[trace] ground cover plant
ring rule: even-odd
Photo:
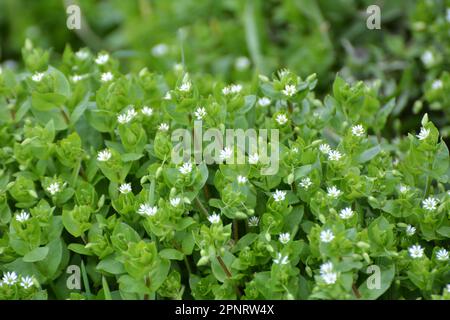
[[[0,73],[0,268],[1,272],[0,299],[407,299],[449,299],[450,175],[448,148],[438,129],[425,112],[410,133],[393,137],[384,133],[398,100],[380,93],[382,82],[348,82],[337,74],[322,96],[315,93],[321,78],[314,73],[301,77],[287,69],[231,83],[204,73],[192,73],[182,64],[161,74],[145,67],[135,72],[123,73],[119,60],[105,50],[96,53],[86,48],[74,50],[68,45],[59,59],[51,59],[51,53],[27,41],[22,49],[23,71],[3,66]],[[195,133],[195,123],[200,123],[203,130],[214,129],[226,136],[226,129],[267,129],[271,138],[264,149],[259,135],[256,151],[250,147],[241,148],[228,141],[211,151],[214,161],[198,160],[194,145],[188,144],[191,156],[175,162],[178,140],[173,139],[174,132]],[[276,163],[276,170],[267,175],[263,169],[269,165],[268,157]],[[209,144],[205,140],[200,149],[203,156]]]

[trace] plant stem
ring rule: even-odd
[[[234,219],[232,224],[233,228],[233,237],[236,245],[236,243],[237,243],[239,239],[238,228],[238,220],[236,219]]]
[[[145,278],[145,284],[148,289],[150,286],[150,278],[151,277],[147,276]],[[149,295],[150,294],[146,293],[144,295],[144,300],[149,300]]]
[[[361,297],[361,295],[358,289],[354,283],[353,282],[352,287],[353,292],[357,299],[360,299]]]
[[[207,209],[206,209],[198,198],[197,196],[194,200],[196,204],[200,210],[205,216],[206,217],[210,216],[209,215]]]
[[[218,261],[221,266],[221,267],[225,273],[227,277],[228,278],[232,278],[232,274],[231,273],[225,264],[222,258],[218,255],[216,257]],[[236,286],[235,285],[235,290],[238,297],[240,297],[242,295],[238,287]]]

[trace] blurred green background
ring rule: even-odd
[[[337,71],[348,80],[364,80],[370,83],[377,79],[381,81],[380,94],[387,100],[394,96],[398,97],[394,115],[403,118],[401,123],[393,124],[407,129],[417,127],[421,112],[428,111],[445,136],[450,133],[450,108],[449,103],[450,81],[448,77],[450,49],[450,0],[222,0],[113,0],[105,1],[83,0],[76,1],[64,0],[0,0],[0,61],[13,65],[12,61],[20,61],[20,51],[27,37],[36,45],[53,50],[53,57],[57,58],[68,43],[75,50],[82,47],[90,47],[93,51],[108,50],[121,60],[124,71],[139,70],[145,66],[154,71],[163,72],[183,62],[189,72],[211,73],[225,81],[250,80],[257,72],[268,75],[278,69],[286,67],[304,77],[317,72],[319,80],[319,94],[330,92],[330,86]],[[82,30],[69,30],[66,26],[66,6],[76,4],[81,7]],[[381,30],[370,30],[366,27],[367,7],[374,4],[381,8]],[[441,80],[443,90],[431,91],[436,80]]]

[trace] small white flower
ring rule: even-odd
[[[179,172],[184,175],[185,175],[191,172],[192,170],[192,163],[188,162],[184,163],[179,169]]]
[[[34,285],[32,277],[26,276],[25,277],[21,277],[20,286],[24,288],[24,289],[28,289]]]
[[[80,60],[86,60],[89,56],[89,52],[85,50],[80,50],[75,53],[76,58]]]
[[[410,225],[407,225],[406,230],[406,232],[407,236],[411,236],[415,234],[416,230],[416,228]]]
[[[171,198],[170,200],[170,204],[174,207],[176,207],[180,204],[181,200],[179,197],[175,197],[177,198]]]
[[[10,286],[14,285],[17,281],[17,274],[14,272],[7,272],[3,275],[2,282],[5,284],[9,286]]]
[[[153,207],[148,204],[145,203],[140,205],[138,210],[138,214],[146,216],[154,216],[157,212],[157,208],[158,207],[154,206]]]
[[[337,280],[337,273],[333,272],[328,272],[330,273],[325,273],[321,275],[322,280],[327,284],[329,285],[334,284]]]
[[[299,184],[301,187],[307,190],[312,184],[312,182],[310,178],[308,177],[306,177],[302,179]]]
[[[101,76],[101,81],[103,82],[107,82],[112,80],[113,79],[113,75],[112,73],[108,71],[109,72],[102,73]]]
[[[282,91],[283,94],[289,97],[290,97],[296,94],[297,93],[297,89],[295,85],[286,85],[284,89]]]
[[[448,251],[444,249],[441,249],[436,252],[436,256],[437,260],[442,261],[447,261],[449,258],[449,253]]]
[[[177,72],[179,72],[183,71],[184,67],[183,68],[183,64],[179,63],[175,63],[173,66],[173,70]]]
[[[112,153],[107,149],[103,149],[105,150],[100,151],[97,156],[97,160],[101,162],[105,162],[109,160],[112,156]]]
[[[131,192],[132,191],[131,184],[129,183],[124,183],[120,185],[119,188],[120,193],[125,194],[127,194]]]
[[[324,154],[329,154],[330,150],[331,152],[331,147],[327,144],[321,144],[319,147],[320,152]]]
[[[400,190],[400,193],[404,194],[408,192],[410,190],[409,186],[404,185],[400,185],[399,192]]]
[[[167,91],[163,98],[165,100],[171,100],[172,98],[171,94],[168,90],[168,93]]]
[[[51,183],[46,189],[51,195],[54,195],[60,191],[60,184],[57,182],[53,182],[55,183]]]
[[[424,250],[420,245],[413,245],[408,249],[409,253],[412,258],[421,258],[423,256]]]
[[[158,127],[159,130],[162,131],[168,131],[169,129],[169,125],[166,123],[161,123]]]
[[[242,85],[238,84],[232,84],[230,88],[231,92],[232,93],[236,94],[240,92],[241,92],[242,88]]]
[[[180,91],[184,92],[188,92],[192,89],[191,88],[192,85],[190,81],[185,81],[187,82],[183,82],[179,88]]]
[[[356,125],[351,128],[351,130],[353,135],[358,137],[362,137],[364,135],[365,131],[362,125]]]
[[[332,262],[325,262],[327,263],[323,263],[320,267],[320,273],[323,274],[329,273],[333,271],[333,266]]]
[[[329,197],[334,198],[338,198],[342,193],[341,191],[334,186],[332,186],[327,188],[327,193]]]
[[[277,202],[284,201],[285,199],[285,197],[287,193],[288,192],[284,191],[276,190],[274,194],[273,195],[274,201]]]
[[[330,150],[328,154],[328,159],[331,161],[338,161],[342,158],[342,154],[339,151],[335,150]]]
[[[255,153],[249,156],[249,163],[252,164],[257,164],[259,160],[259,155],[256,153]]]
[[[420,140],[425,140],[429,135],[430,134],[430,130],[423,127],[422,127],[418,135],[415,136]]]
[[[158,57],[164,56],[168,51],[168,46],[165,44],[161,43],[154,46],[151,50],[153,56]]]
[[[95,60],[95,63],[99,65],[102,65],[109,61],[109,55],[107,54],[99,54]]]
[[[327,243],[331,242],[334,238],[335,237],[333,233],[330,229],[325,229],[327,230],[323,230],[320,234],[320,237],[321,241]]]
[[[432,52],[428,50],[422,54],[421,59],[423,63],[425,66],[429,66],[433,64],[434,62],[434,57]]]
[[[293,147],[292,150],[293,153],[298,153],[298,151],[299,151],[297,147]]]
[[[125,124],[129,122],[131,119],[126,115],[128,114],[119,114],[117,117],[117,121],[121,124]]]
[[[436,210],[438,203],[437,199],[436,199],[432,197],[428,197],[428,198],[422,201],[423,208],[430,211]]]
[[[283,233],[279,235],[279,241],[283,244],[287,244],[290,240],[290,234],[288,233]]]
[[[197,120],[201,120],[205,117],[207,113],[205,108],[203,107],[198,107],[194,113],[194,114],[197,119]]]
[[[284,256],[280,253],[278,253],[277,256],[278,257],[273,260],[273,261],[275,264],[284,265],[288,264],[289,262],[288,256]]]
[[[232,149],[229,147],[225,147],[224,149],[220,151],[220,155],[219,155],[221,160],[226,160],[231,158],[232,156]]]
[[[431,86],[433,90],[437,90],[441,88],[442,88],[443,84],[441,80],[437,79],[439,80],[435,80],[432,84],[432,86]]]
[[[80,81],[84,79],[84,76],[80,75],[74,75],[70,77],[71,81],[75,83]]]
[[[276,122],[277,120],[278,124],[283,125],[288,121],[288,119],[286,115],[284,114],[278,114],[276,117]]]
[[[220,222],[221,221],[220,216],[220,215],[215,213],[209,216],[208,217],[209,222],[212,224],[216,224]]]
[[[248,225],[251,227],[255,227],[258,226],[259,222],[259,218],[255,216],[251,216],[253,217],[250,217],[248,221]]]
[[[126,115],[127,113],[128,118],[133,119],[136,115],[137,117],[137,113],[133,107],[132,106],[129,110],[128,108]]]
[[[32,75],[31,79],[35,82],[40,82],[43,78],[45,74],[43,73],[38,72],[36,73],[33,75]]]
[[[265,107],[269,105],[270,105],[271,101],[269,98],[265,97],[262,97],[258,99],[258,103],[261,107]]]
[[[286,68],[282,69],[277,72],[278,74],[278,76],[280,79],[283,78],[289,74],[291,72],[287,69]]]
[[[30,214],[24,211],[20,211],[22,212],[18,214],[16,214],[15,218],[18,222],[22,223],[26,221],[30,218]]]
[[[353,210],[349,207],[345,207],[347,208],[342,209],[339,214],[340,218],[344,219],[348,219],[352,217],[354,214]]]
[[[247,177],[240,175],[238,175],[237,178],[238,184],[244,184],[248,181]]]
[[[153,112],[153,109],[147,106],[144,106],[141,111],[145,116],[152,116]]]
[[[250,65],[250,61],[247,57],[243,56],[239,57],[238,57],[235,62],[235,68],[240,71],[248,69],[248,68]]]

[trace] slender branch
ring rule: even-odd
[[[239,239],[238,228],[238,220],[236,219],[234,219],[232,223],[233,229],[233,237],[236,245],[236,243],[237,243]]]
[[[227,277],[228,278],[232,278],[232,274],[231,273],[225,264],[222,258],[218,255],[216,257],[221,267],[225,273]],[[238,297],[241,297],[242,294],[237,286],[235,286],[235,290]]]
[[[352,287],[353,292],[357,299],[360,299],[361,297],[361,295],[358,289],[354,283],[353,282]]]
[[[207,209],[206,209],[198,198],[197,196],[194,200],[196,204],[200,210],[205,216],[206,217],[210,216],[209,215]]]

